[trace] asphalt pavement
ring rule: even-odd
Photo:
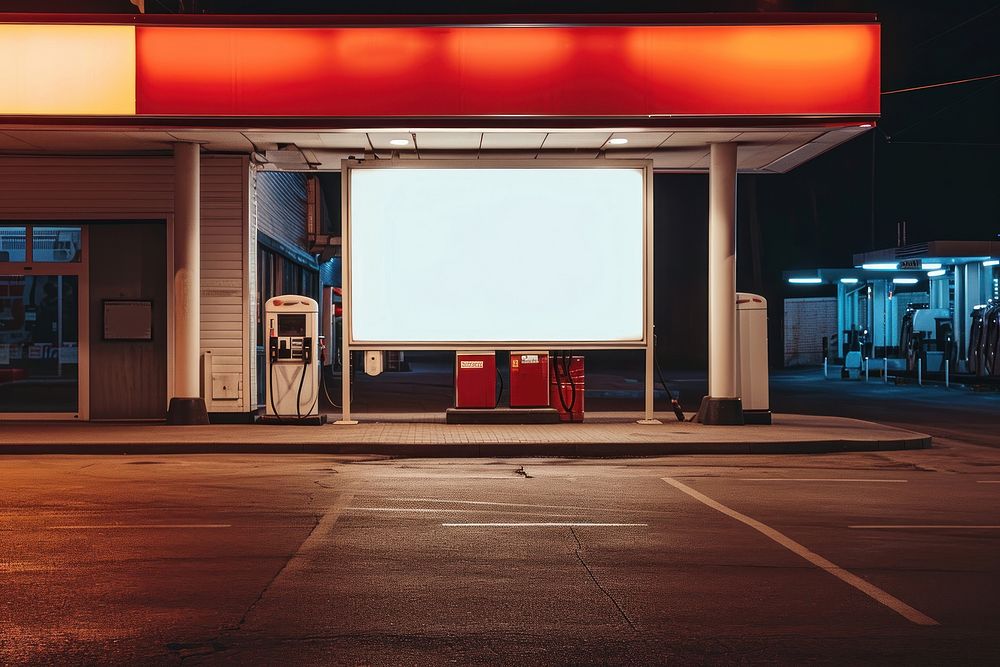
[[[0,664],[802,664],[996,664],[1000,656],[1000,618],[994,610],[1000,589],[1000,451],[951,443],[928,450],[807,456],[685,457],[616,460],[504,459],[471,461],[308,456],[60,456],[3,458],[0,491]]]

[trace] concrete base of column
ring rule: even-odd
[[[716,398],[704,396],[694,421],[709,425],[745,425],[741,399],[737,398]]]
[[[172,397],[169,403],[167,415],[167,425],[209,425],[209,421],[206,404],[203,398],[197,397],[192,398],[180,397]]]
[[[769,410],[743,410],[744,425],[772,425],[772,412]]]

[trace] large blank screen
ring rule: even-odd
[[[641,168],[406,168],[351,168],[349,186],[350,320],[353,343],[468,343],[553,342],[638,343],[643,339],[644,180]]]

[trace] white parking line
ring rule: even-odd
[[[511,522],[509,523],[442,523],[441,525],[445,527],[645,527],[649,525],[645,523],[602,523],[580,522],[531,522],[515,523]]]
[[[859,483],[907,483],[909,480],[901,479],[877,479],[855,478],[735,478],[741,481],[762,481],[785,482],[836,482]]]
[[[917,525],[919,524],[907,525],[900,524],[896,525],[849,525],[848,528],[853,529],[957,529],[966,529],[989,530],[1000,529],[1000,525],[951,525],[935,524]]]
[[[231,524],[105,524],[101,525],[71,525],[49,526],[44,527],[44,529],[53,530],[75,530],[120,529],[196,529],[227,528],[231,527]]]
[[[751,527],[819,568],[824,570],[896,612],[913,623],[920,625],[940,625],[937,621],[908,605],[892,595],[824,558],[776,530],[759,521],[738,512],[710,498],[673,478],[661,478],[667,483],[691,497],[716,510]]]
[[[459,504],[489,506],[524,507],[531,508],[576,510],[593,511],[623,511],[619,508],[600,508],[577,506],[500,502],[488,501],[457,500],[429,498],[385,498],[384,500],[395,502],[416,502],[450,504]]]
[[[465,514],[469,513],[502,514],[509,514],[521,516],[528,516],[558,518],[569,518],[578,516],[582,513],[567,514],[537,513],[484,509],[448,508],[409,508],[387,507],[348,507],[344,510],[355,511],[397,513],[458,513]]]

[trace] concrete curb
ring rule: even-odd
[[[614,444],[608,443],[464,443],[453,444],[431,443],[278,443],[272,442],[244,443],[221,442],[183,443],[85,443],[22,443],[0,444],[0,455],[146,455],[205,454],[309,454],[376,455],[405,458],[491,458],[517,456],[531,457],[593,458],[643,457],[681,455],[734,455],[813,454],[925,449],[931,447],[932,437],[918,434],[914,437],[875,441],[839,439],[825,440],[765,442],[700,442],[696,443],[664,442]]]

